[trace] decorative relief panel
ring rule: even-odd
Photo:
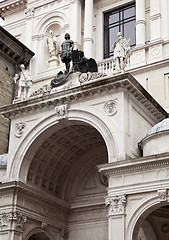
[[[160,45],[152,46],[149,48],[149,58],[150,60],[158,57],[162,57],[162,44],[158,44]]]
[[[106,102],[104,106],[104,110],[106,114],[110,116],[115,114],[117,111],[117,100],[110,100]]]
[[[109,197],[106,198],[105,202],[106,206],[107,206],[111,207],[109,209],[109,215],[115,215],[124,214],[124,212],[125,208],[124,210],[126,203],[126,196],[124,195],[121,196]]]
[[[79,82],[82,83],[92,80],[98,79],[99,78],[104,77],[107,75],[103,73],[94,72],[94,73],[89,72],[87,73],[83,73],[79,75]]]
[[[167,190],[165,189],[161,189],[157,191],[160,201],[166,201],[167,199]]]
[[[15,124],[15,135],[16,137],[20,137],[24,134],[26,127],[26,123],[22,122]]]
[[[62,105],[55,107],[56,114],[58,119],[63,119],[67,117],[67,112],[68,108],[67,110],[67,105]]]
[[[132,65],[137,64],[141,63],[139,62],[144,62],[145,60],[145,49],[141,49],[143,50],[134,51],[131,56],[131,63]]]

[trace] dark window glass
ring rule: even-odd
[[[131,47],[135,46],[135,41],[136,43],[135,36],[135,4],[132,4],[127,6],[108,12],[104,14],[104,58],[108,58],[112,56],[113,56],[113,52],[112,47],[113,43],[116,41],[118,32],[122,32],[123,36],[128,39],[130,38],[130,45]]]

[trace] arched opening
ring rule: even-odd
[[[104,202],[104,198],[106,194],[107,183],[106,178],[98,173],[97,166],[99,164],[103,164],[108,162],[108,157],[107,148],[104,140],[100,133],[92,126],[84,122],[74,120],[70,121],[66,120],[62,120],[50,129],[46,129],[42,134],[38,136],[27,151],[26,160],[29,159],[29,163],[27,171],[27,177],[26,184],[39,192],[42,192],[51,199],[60,199],[57,201],[56,212],[51,212],[52,218],[52,222],[55,216],[56,216],[55,228],[61,229],[60,225],[62,224],[69,232],[69,240],[78,238],[86,239],[86,237],[96,239],[101,236],[100,240],[107,238],[107,213]],[[43,218],[50,218],[49,212],[45,215],[43,212]],[[58,211],[61,217],[61,224],[59,221]],[[34,153],[32,155],[32,149],[34,149]],[[28,240],[32,240],[35,238],[31,238]],[[26,170],[21,169],[21,172]],[[25,164],[21,167],[24,168]],[[39,239],[37,234],[37,240]]]
[[[31,237],[30,236],[28,240],[51,240],[43,233],[37,233],[35,235],[34,233]]]
[[[159,240],[164,239],[168,240],[169,232],[169,205],[166,205],[161,207],[158,205],[157,205],[155,210],[152,210],[147,217],[143,218],[140,225],[140,228],[138,228],[137,233],[138,234],[133,237],[133,240]]]

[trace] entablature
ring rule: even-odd
[[[96,97],[96,96],[110,91],[119,92],[125,92],[133,98],[135,98],[135,101],[139,102],[143,109],[148,112],[153,119],[157,122],[161,121],[168,116],[167,112],[163,109],[147,91],[138,83],[132,75],[128,73],[123,73],[125,74],[121,74],[109,77],[104,77],[97,79],[92,80],[82,83],[77,86],[67,89],[66,90],[62,88],[59,92],[53,93],[48,92],[44,95],[39,97],[37,96],[30,98],[26,101],[18,102],[11,105],[0,108],[0,113],[5,117],[9,118],[18,114],[29,113],[27,112],[38,110],[43,108],[47,108],[52,105],[56,106],[58,105],[65,104],[82,99],[89,97]]]

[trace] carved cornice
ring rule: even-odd
[[[21,9],[26,8],[26,6],[27,0],[7,0],[0,3],[0,12],[1,16],[5,16],[10,10],[10,13],[16,11],[16,9]]]
[[[120,161],[112,163],[104,164],[98,166],[98,170],[104,174],[109,175],[107,176],[114,175],[118,175],[131,173],[143,171],[149,171],[149,170],[169,167],[169,153],[165,153],[167,154],[162,154],[151,156],[138,158],[136,159],[132,159],[124,161]]]
[[[9,61],[13,63],[13,64],[22,63],[27,63],[34,55],[34,53],[17,39],[13,36],[10,33],[0,26],[0,54]]]
[[[142,86],[128,73],[118,75],[111,77],[105,77],[89,81],[84,83],[79,86],[74,87],[66,90],[62,90],[59,92],[54,93],[49,95],[41,96],[38,98],[31,99],[11,105],[0,108],[0,112],[4,117],[10,118],[10,116],[14,116],[18,114],[29,113],[27,112],[38,110],[43,108],[47,108],[52,105],[56,106],[68,103],[79,100],[79,99],[89,97],[111,91],[118,92],[125,92],[133,98],[140,103],[141,107],[146,111],[148,111],[152,118],[157,122],[162,120],[168,116],[166,111],[160,106]]]

